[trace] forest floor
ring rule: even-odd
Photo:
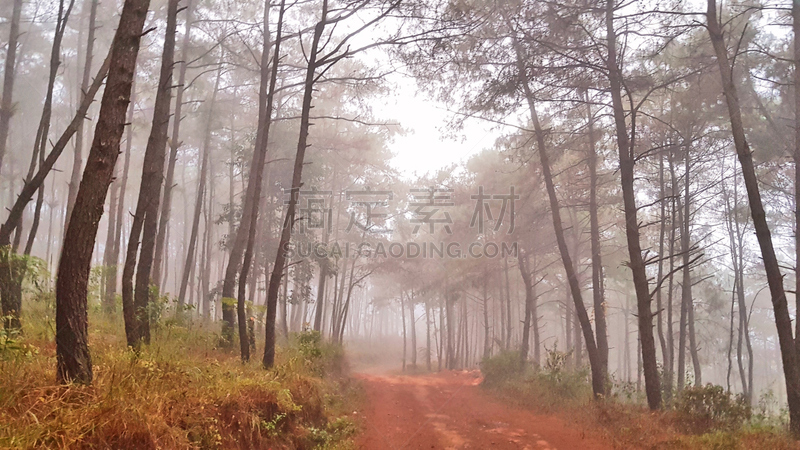
[[[362,433],[357,442],[360,449],[528,449],[532,450],[579,449],[591,450],[613,448],[600,437],[583,428],[580,424],[568,422],[566,418],[553,415],[540,415],[531,411],[505,405],[479,386],[482,379],[478,371],[470,372],[443,372],[435,374],[407,375],[360,373],[355,376],[362,381],[367,402],[362,410]]]

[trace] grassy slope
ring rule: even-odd
[[[766,449],[779,450],[800,449],[800,444],[790,439],[784,426],[769,418],[755,418],[741,426],[734,428],[712,428],[699,433],[692,429],[696,419],[674,410],[651,412],[640,403],[616,394],[601,402],[593,401],[587,373],[573,373],[566,371],[530,373],[523,374],[515,373],[518,362],[518,354],[509,352],[495,357],[482,367],[485,378],[483,386],[504,401],[545,414],[554,414],[586,432],[604,437],[613,447],[623,449]]]
[[[345,375],[341,350],[320,345],[310,336],[279,349],[277,367],[268,373],[259,366],[260,358],[243,365],[235,353],[216,349],[217,334],[199,326],[162,326],[155,332],[152,344],[137,355],[125,348],[122,323],[102,318],[97,312],[90,317],[90,342],[94,366],[94,383],[90,386],[60,386],[55,383],[55,350],[52,337],[52,322],[45,312],[35,310],[27,315],[25,335],[0,344],[0,448],[115,448],[119,449],[178,448],[352,448],[351,437],[357,429],[348,416],[356,389]]]

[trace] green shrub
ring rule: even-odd
[[[565,370],[566,353],[560,352],[555,348],[548,350],[546,362],[542,371],[535,372],[520,364],[519,352],[510,351],[502,352],[491,358],[484,360],[481,364],[481,371],[484,377],[483,386],[498,390],[511,401],[529,407],[533,407],[543,412],[548,412],[570,404],[576,404],[587,401],[591,398],[591,387],[588,381],[588,372],[585,368],[575,371]]]
[[[523,371],[523,368],[521,364],[519,352],[513,351],[503,351],[494,356],[482,361],[480,367],[484,379],[483,383],[487,386],[492,387],[500,385],[515,378],[519,378]]]
[[[739,395],[734,396],[730,393],[725,391],[723,386],[708,384],[703,386],[685,388],[678,396],[675,403],[675,409],[679,422],[683,428],[692,433],[705,433],[712,430],[734,430],[740,428],[743,423],[751,417],[751,408],[746,402],[743,396]]]

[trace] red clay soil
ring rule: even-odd
[[[557,417],[540,415],[503,404],[486,393],[479,385],[481,380],[478,372],[445,372],[437,374],[406,376],[360,374],[356,376],[363,381],[367,399],[362,418],[363,432],[357,443],[358,449],[379,450],[420,449],[455,449],[598,450],[612,448],[600,439],[588,436],[576,425],[571,425]]]

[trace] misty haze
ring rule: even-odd
[[[800,1],[494,0],[1,0],[0,16],[0,448],[204,449],[800,449],[800,203]]]

